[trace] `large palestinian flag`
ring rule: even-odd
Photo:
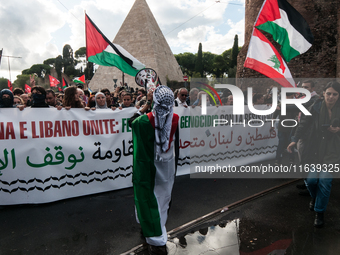
[[[307,51],[312,45],[314,38],[306,21],[299,12],[295,9],[285,0],[265,0],[255,23],[255,27],[269,33],[273,36],[273,39],[281,45],[281,51],[286,61],[289,62],[293,58]]]
[[[109,41],[85,13],[86,35],[86,54],[88,61],[104,66],[115,66],[123,72],[133,76],[137,74],[139,70],[145,68],[145,65],[140,62],[129,53],[125,49],[120,46]]]
[[[166,235],[165,227],[171,194],[175,176],[175,157],[167,159],[163,161],[156,160],[154,151],[155,143],[155,121],[152,112],[148,114],[142,115],[135,119],[132,123],[133,153],[133,174],[132,178],[134,189],[134,197],[138,220],[142,228],[143,234],[146,238],[151,237],[157,237],[162,235]],[[172,125],[170,134],[169,149],[173,149],[174,144],[172,139],[177,129],[179,118],[177,114],[173,114]]]
[[[263,34],[258,30],[254,28],[252,36],[249,45],[247,56],[245,62],[243,66],[249,68],[261,73],[274,80],[280,84],[285,87],[295,87],[295,83],[286,63],[275,48]]]

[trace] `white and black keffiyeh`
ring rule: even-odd
[[[156,151],[156,155],[160,156],[160,154],[167,151],[169,146],[169,142],[172,123],[173,113],[173,109],[174,95],[171,89],[166,86],[162,85],[157,87],[153,94],[153,99],[154,105],[153,110],[153,114],[155,117],[155,129]]]

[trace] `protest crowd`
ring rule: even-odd
[[[54,107],[59,109],[82,108],[87,111],[94,111],[98,109],[105,109],[117,111],[130,107],[136,107],[136,114],[130,118],[130,125],[133,131],[134,151],[135,149],[133,179],[136,198],[136,211],[149,247],[149,254],[167,254],[165,245],[167,240],[165,227],[175,173],[176,163],[176,154],[178,154],[178,117],[173,112],[173,107],[201,107],[202,94],[207,94],[194,87],[189,91],[185,88],[176,89],[173,93],[170,88],[163,86],[158,87],[154,90],[147,91],[143,88],[137,89],[119,85],[113,92],[106,88],[100,91],[91,93],[82,86],[69,86],[62,92],[55,92],[51,89],[45,89],[40,86],[33,86],[30,93],[25,93],[21,88],[15,88],[12,93],[8,88],[0,91],[0,108],[17,108],[22,111],[27,107],[35,108],[46,107]],[[338,164],[340,160],[340,103],[339,99],[340,89],[340,84],[336,82],[329,82],[320,96],[315,90],[315,84],[313,80],[302,81],[302,87],[310,92],[311,98],[304,106],[311,112],[312,116],[306,116],[294,105],[287,105],[287,115],[282,116],[279,103],[273,115],[273,119],[278,118],[295,119],[299,124],[295,127],[286,127],[290,125],[278,124],[278,145],[275,158],[275,165],[282,164],[283,155],[287,153],[290,164],[304,164],[308,163],[327,164]],[[311,196],[309,207],[310,211],[316,211],[314,227],[324,227],[324,216],[330,195],[333,176],[326,172],[313,172],[297,187],[304,190],[303,193]],[[157,204],[162,199],[163,208],[158,208],[161,221],[160,227],[155,227],[154,218],[147,215],[146,207],[152,207],[153,199],[143,197],[147,192],[138,179],[144,172],[138,173],[137,168],[146,171],[154,171],[157,176],[157,168],[165,168],[172,172],[170,180],[166,178],[161,182],[152,184],[167,192],[160,191],[160,195],[156,197],[157,203],[153,205],[157,209]],[[265,94],[256,93],[252,94],[252,105],[271,105],[272,101],[271,87]],[[233,94],[226,88],[220,95],[223,106],[233,105]],[[145,151],[153,150],[155,142],[155,153],[151,153],[150,157],[155,166],[138,165],[141,157],[145,157]],[[155,141],[148,138],[144,127],[149,124],[149,120],[155,131]],[[207,95],[207,106],[220,106],[220,100],[213,100]],[[286,93],[287,98],[304,98],[304,94]],[[294,147],[297,151],[298,156],[295,160]],[[147,206],[142,203],[145,199],[149,201]],[[139,136],[143,136],[143,141],[139,142]],[[244,102],[247,104],[247,97]],[[139,119],[140,115],[145,116]]]

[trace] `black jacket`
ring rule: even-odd
[[[305,144],[304,149],[302,152],[301,161],[302,164],[311,163],[323,163],[319,161],[319,148],[321,139],[325,139],[326,134],[326,130],[323,130],[319,125],[319,118],[321,107],[323,100],[319,99],[309,108],[309,112],[313,115],[306,116],[308,115],[302,115],[301,120],[297,128],[293,137],[291,138],[292,142],[296,142],[300,139],[304,139],[303,140]]]

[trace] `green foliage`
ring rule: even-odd
[[[8,88],[8,79],[2,77],[1,79],[0,77],[0,92],[3,88],[4,89]]]
[[[56,58],[50,58],[45,60],[44,59],[43,64],[53,66],[54,68],[55,64]]]
[[[63,60],[61,55],[57,56],[57,57],[55,61],[55,68],[59,79],[60,77],[61,79],[61,75],[63,64]]]
[[[200,72],[202,79],[204,76],[203,77],[202,73],[207,75],[209,74],[213,74],[214,72],[214,60],[217,55],[210,52],[203,52],[202,55],[203,70],[201,74]]]
[[[230,68],[232,68],[237,65],[237,57],[239,52],[238,41],[238,35],[236,34],[234,38],[234,43],[232,49],[231,57],[231,61]]]
[[[18,75],[16,80],[13,83],[13,88],[16,87],[20,88],[24,90],[25,88],[25,84],[30,84],[30,75],[28,74],[21,74],[23,75]]]
[[[86,57],[86,47],[82,47],[80,48],[76,51],[75,52],[75,58],[77,58],[77,59],[81,57]]]
[[[203,71],[204,73],[203,64],[203,58],[202,45],[200,42],[199,45],[196,61],[195,66],[195,72],[200,73],[201,77],[203,77]]]
[[[233,66],[235,67],[229,68],[228,73],[228,78],[235,78],[236,77],[237,67],[238,66]]]
[[[195,72],[195,64],[197,56],[195,54],[187,52],[183,53],[182,53],[175,55],[175,57],[184,75],[185,74],[186,74],[190,76]]]
[[[37,74],[38,77],[42,78],[46,75],[51,73],[50,72],[51,67],[49,65],[43,64],[36,64],[34,65],[33,65],[28,69],[23,70],[22,73],[23,74],[29,75],[30,74]]]

